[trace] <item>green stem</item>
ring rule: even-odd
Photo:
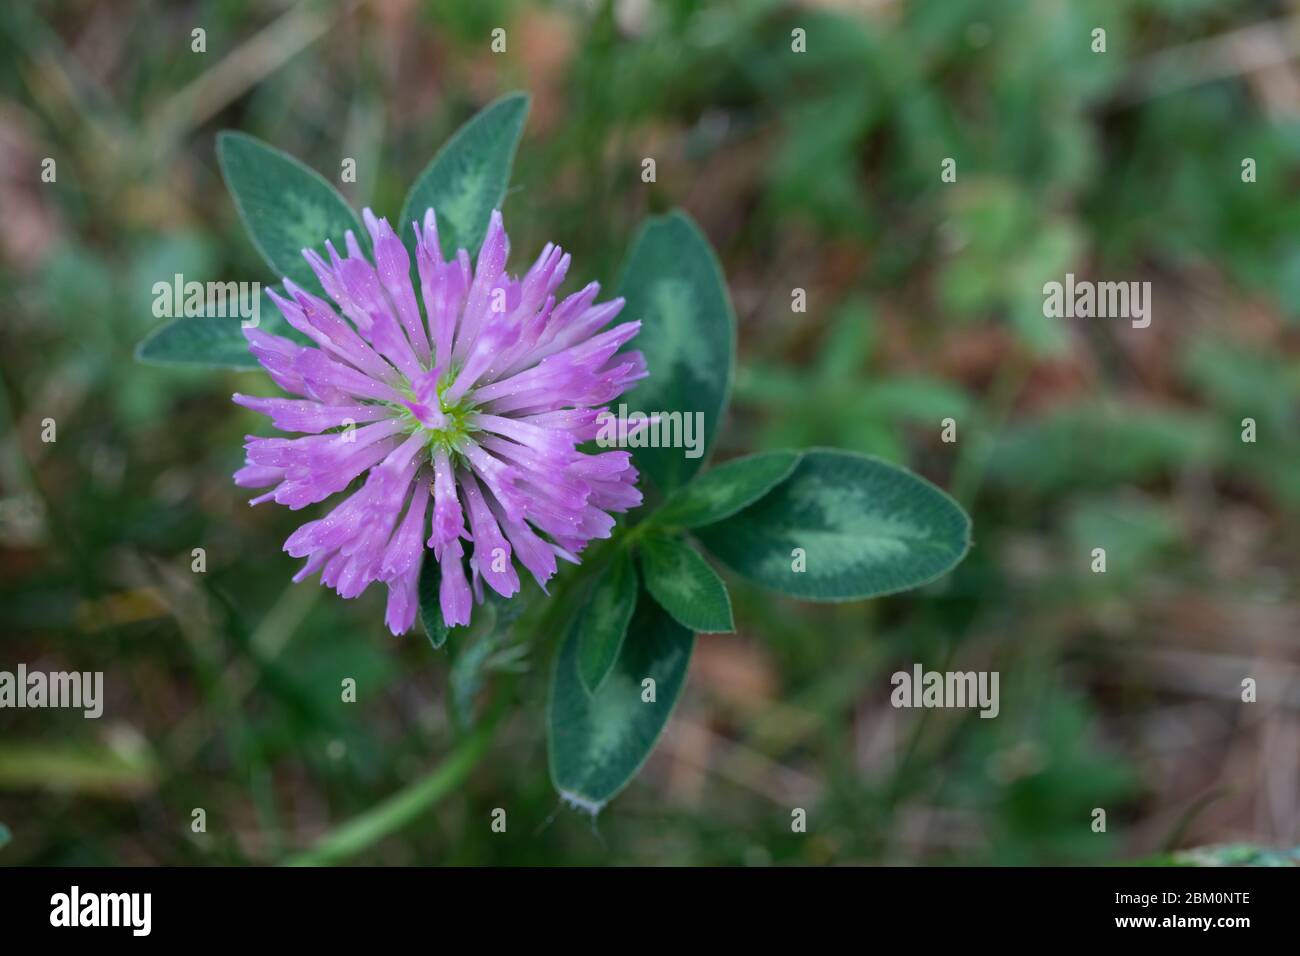
[[[632,548],[646,533],[672,529],[658,524],[656,517],[663,508],[662,504],[636,524],[625,527],[623,531],[615,536],[614,541],[616,545],[625,548]]]
[[[327,834],[311,849],[292,856],[281,863],[286,866],[308,866],[327,865],[355,855],[408,824],[461,784],[485,753],[510,697],[509,682],[501,690],[498,700],[492,711],[474,731],[460,742],[445,761],[425,776]],[[569,601],[584,575],[576,574],[566,578],[553,596],[545,602],[535,631],[544,635],[558,632],[569,614]],[[587,567],[598,565],[584,562]]]
[[[330,864],[354,855],[408,824],[461,784],[485,753],[505,709],[503,700],[480,725],[454,749],[446,760],[426,775],[372,808],[355,817],[324,837],[310,850],[295,855],[282,862],[287,866],[313,866]]]

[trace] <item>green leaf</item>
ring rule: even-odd
[[[596,583],[587,604],[580,612],[577,620],[579,673],[584,686],[591,692],[597,691],[616,661],[636,604],[638,585],[636,571],[627,552],[620,549],[615,555],[610,567]]]
[[[679,538],[665,535],[649,537],[643,541],[641,552],[646,588],[655,599],[679,623],[695,632],[713,633],[734,631],[734,627],[729,596],[721,580],[708,563],[689,545]]]
[[[431,645],[436,650],[442,648],[446,641],[449,631],[441,611],[439,596],[440,577],[438,562],[426,554],[423,559],[418,585],[419,616]]]
[[[241,370],[262,368],[249,350],[242,328],[242,319],[215,315],[174,319],[150,333],[136,348],[135,359],[152,365],[214,367]],[[309,340],[291,326],[267,300],[262,300],[265,309],[259,307],[257,329],[284,337],[303,345],[310,345]]]
[[[777,451],[753,455],[727,462],[704,473],[676,492],[654,516],[653,521],[658,525],[692,528],[714,523],[732,515],[758,500],[792,473],[802,455],[797,451]]]
[[[864,455],[826,449],[807,450],[790,478],[749,508],[697,532],[705,545],[735,571],[771,590],[811,600],[828,601],[856,600],[918,587],[951,570],[965,556],[970,544],[970,521],[959,505],[940,489],[904,469]],[[795,570],[802,551],[803,571]]]
[[[345,232],[352,229],[364,245],[366,234],[349,205],[327,180],[291,156],[247,134],[225,130],[217,136],[217,153],[223,175],[254,245],[277,275],[290,278],[309,291],[323,295],[319,283],[301,253],[304,248],[322,249],[327,238],[342,250]]]
[[[572,626],[557,656],[549,704],[549,761],[552,780],[563,800],[595,814],[628,783],[649,756],[682,690],[695,636],[675,622],[652,601],[641,598],[616,665],[595,694],[586,692],[578,672],[578,628]],[[653,680],[654,701],[643,699],[649,692],[645,680]]]
[[[504,199],[517,146],[521,136],[530,102],[527,94],[516,92],[498,99],[474,116],[444,144],[413,184],[402,207],[397,232],[413,247],[411,222],[420,219],[428,207],[435,209],[439,238],[444,256],[449,257],[462,247],[475,256],[484,238],[492,211],[500,208]]]
[[[628,301],[621,316],[644,324],[627,348],[643,351],[650,374],[621,400],[633,412],[682,414],[682,425],[695,422],[695,412],[703,415],[703,433],[692,431],[692,440],[698,443],[699,456],[686,458],[685,448],[632,448],[637,465],[667,494],[689,480],[705,459],[723,413],[731,384],[735,350],[735,320],[722,271],[707,238],[685,213],[679,211],[650,220],[637,237],[624,269],[618,292]]]
[[[238,319],[182,318],[172,321],[154,331],[138,344],[135,355],[137,360],[158,365],[197,365],[238,369],[252,369],[260,367],[257,361],[249,350]]]

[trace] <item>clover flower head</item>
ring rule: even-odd
[[[483,601],[483,583],[507,599],[521,588],[515,560],[544,588],[561,558],[574,563],[590,539],[609,537],[617,513],[642,502],[629,452],[618,450],[587,454],[577,446],[597,437],[599,410],[648,373],[641,353],[618,351],[639,331],[639,321],[607,327],[623,308],[622,298],[597,304],[597,282],[557,301],[571,258],[549,242],[522,279],[506,275],[509,242],[499,212],[494,212],[474,269],[465,248],[444,261],[432,208],[414,227],[419,291],[411,280],[410,255],[389,223],[363,212],[375,260],[369,261],[352,231],[346,234],[346,256],[326,242],[328,261],[310,248],[303,253],[333,305],[284,279],[285,296],[267,292],[290,325],[313,342],[313,348],[253,327],[244,330],[252,352],[279,387],[298,398],[234,397],[235,402],[269,416],[275,428],[306,437],[247,437],[245,466],[234,474],[238,486],[270,489],[250,502],[274,501],[296,511],[353,488],[331,512],[296,529],[283,550],[306,561],[294,581],[316,574],[344,598],[356,597],[377,580],[388,585],[386,624],[395,635],[411,629],[418,609],[418,585],[426,548],[439,563],[439,604],[448,626],[468,624],[474,600]]]

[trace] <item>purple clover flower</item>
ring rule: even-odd
[[[514,558],[545,588],[560,558],[575,563],[589,539],[609,537],[615,520],[609,515],[640,505],[636,471],[626,450],[584,454],[576,446],[597,436],[599,410],[648,373],[641,352],[617,352],[641,327],[632,321],[601,332],[622,310],[623,299],[597,304],[598,282],[557,302],[555,293],[568,272],[571,257],[549,242],[521,280],[505,274],[509,245],[499,212],[494,212],[474,270],[466,249],[443,261],[432,208],[415,228],[421,309],[410,278],[410,255],[389,224],[366,210],[363,217],[375,251],[373,266],[350,231],[344,258],[327,242],[328,262],[310,248],[302,253],[340,311],[285,278],[287,298],[267,291],[289,324],[317,344],[315,349],[254,328],[244,330],[253,353],[280,388],[301,398],[261,398],[235,394],[235,402],[269,416],[277,429],[306,434],[297,438],[248,438],[246,464],[234,476],[239,487],[274,487],[250,503],[273,500],[296,511],[346,490],[364,474],[364,481],[325,516],[302,525],[286,541],[283,550],[306,561],[295,582],[320,571],[322,583],[351,599],[379,580],[388,586],[386,624],[395,635],[410,630],[418,610],[418,584],[426,547],[440,564],[440,606],[450,627],[470,622],[472,599],[483,600],[483,582],[505,598],[521,588]]]

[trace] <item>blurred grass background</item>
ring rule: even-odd
[[[0,11],[0,429],[0,668],[104,670],[108,702],[99,722],[61,711],[0,711],[0,864],[262,864],[281,860],[433,768],[458,740],[451,689],[493,684],[519,701],[468,781],[408,827],[353,857],[356,862],[473,864],[1074,863],[1138,860],[1209,844],[1293,847],[1300,841],[1300,428],[1300,4],[1233,0],[1006,0],[662,2],[68,2]],[[740,372],[717,457],[786,445],[835,444],[908,464],[950,490],[974,516],[976,547],[955,575],[917,594],[829,607],[786,601],[734,583],[739,633],[701,638],[682,703],[646,769],[596,823],[560,808],[547,776],[543,713],[554,632],[456,657],[433,652],[417,631],[396,641],[383,630],[380,593],[349,602],[288,579],[297,565],[279,547],[301,515],[249,507],[231,482],[244,434],[267,426],[229,401],[231,391],[267,391],[260,376],[138,367],[131,350],[154,325],[151,285],[162,278],[272,280],[241,228],[214,161],[214,132],[238,127],[306,160],[356,204],[393,216],[411,179],[456,126],[496,94],[526,88],[534,102],[505,212],[518,267],[550,239],[573,251],[575,280],[612,282],[635,227],[645,216],[680,204],[698,219],[720,252],[740,321]],[[891,709],[889,675],[918,661],[930,668],[1001,672],[1001,715]],[[1154,323],[1042,317],[1042,283],[1065,276],[1153,282]],[[1092,547],[1108,550],[1107,574],[1089,573]],[[808,834],[791,833],[791,808],[808,809]],[[357,160],[357,183],[337,183],[343,157]],[[358,703],[340,703],[341,678],[357,679]],[[208,573],[191,573],[191,548],[206,548]],[[1242,678],[1258,680],[1258,703],[1241,703]],[[57,159],[57,184],[40,182],[42,158]],[[493,28],[507,29],[507,53],[490,52]],[[1243,417],[1258,422],[1257,443],[1240,441]],[[807,31],[807,54],[791,53],[793,28]],[[193,28],[206,30],[207,53],[190,52]],[[657,183],[641,182],[643,158],[657,160]],[[940,442],[941,420],[952,417],[959,441]],[[489,828],[496,807],[508,811],[507,834]],[[57,421],[57,443],[39,440],[44,418]],[[1107,52],[1091,52],[1093,28],[1107,30]],[[1107,833],[1090,829],[1095,807],[1107,810]],[[1258,181],[1242,183],[1244,157],[1257,161]],[[807,290],[807,312],[791,311],[793,289]],[[957,160],[957,182],[939,179],[946,157]],[[202,807],[208,830],[192,833],[191,810]]]

